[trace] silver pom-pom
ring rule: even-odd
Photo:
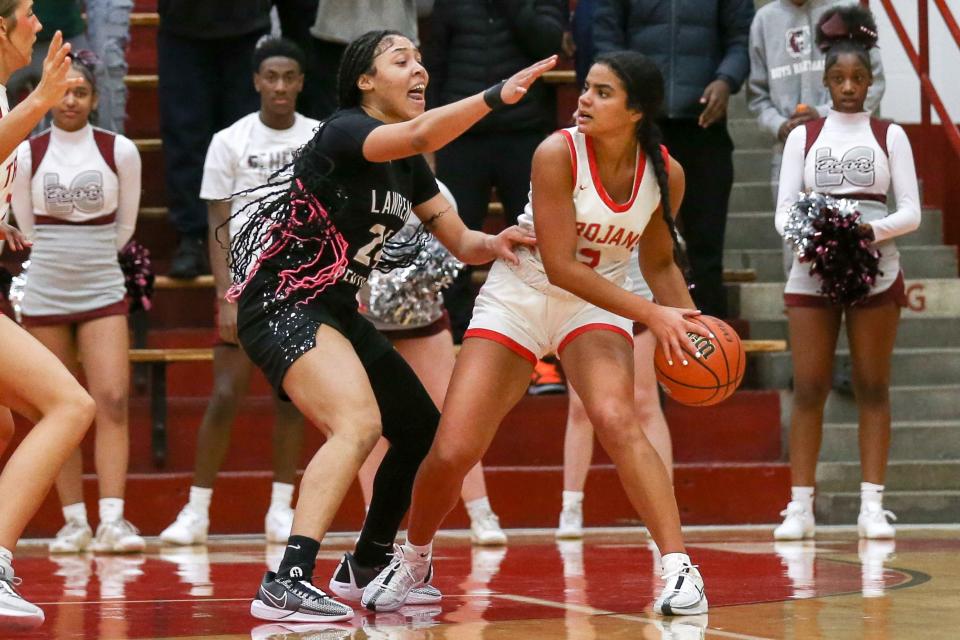
[[[443,312],[443,298],[442,291],[452,283],[464,266],[435,237],[430,237],[414,264],[388,273],[373,272],[368,279],[369,295],[365,312],[380,324],[411,328],[425,326],[439,319]],[[396,234],[415,233],[415,229],[406,227]]]
[[[830,196],[815,192],[809,193],[800,193],[797,200],[790,208],[784,228],[783,237],[792,247],[801,260],[816,253],[816,244],[815,239],[821,234],[820,223],[823,218],[823,211],[832,210],[838,213],[843,217],[853,218],[856,213],[859,220],[857,208],[858,200],[836,199]]]
[[[12,307],[16,321],[22,323],[22,302],[27,281],[30,260],[26,260],[22,264],[20,273],[12,278],[10,288],[8,299]]]

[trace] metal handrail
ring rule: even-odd
[[[960,47],[960,27],[946,3],[945,0],[934,0],[934,2],[940,12],[947,27],[954,39],[956,44]]]
[[[960,159],[960,131],[952,120],[929,76],[929,60],[926,42],[928,33],[926,16],[927,0],[919,0],[921,41],[920,53],[915,49],[899,16],[891,0],[880,0],[920,81],[923,98],[932,106],[939,116],[947,138],[956,155]],[[951,33],[960,47],[960,30],[949,9],[942,0],[933,0],[944,18]],[[922,104],[921,118],[925,128],[931,127],[928,104]]]

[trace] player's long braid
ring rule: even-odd
[[[661,213],[673,240],[674,258],[685,278],[689,281],[689,263],[678,234],[671,209],[669,189],[669,176],[662,148],[662,133],[655,121],[661,111],[664,95],[663,78],[658,66],[650,59],[634,51],[616,51],[596,56],[595,63],[604,65],[611,69],[623,83],[627,91],[627,106],[641,112],[643,117],[636,127],[636,138],[648,161],[652,162],[660,193]]]
[[[362,74],[375,74],[374,60],[377,56],[391,46],[394,37],[407,37],[394,30],[373,30],[365,33],[353,41],[344,52],[337,75],[337,85],[338,105],[341,110],[361,106],[364,96],[356,84]],[[388,272],[394,269],[407,267],[414,263],[431,234],[420,224],[414,234],[397,234],[383,245],[379,260],[374,268],[382,272]]]
[[[266,259],[272,260],[280,278],[278,296],[285,297],[298,290],[310,290],[311,297],[339,279],[345,270],[347,245],[342,235],[355,230],[362,220],[352,220],[342,213],[346,210],[344,192],[329,178],[333,164],[319,149],[325,125],[340,115],[342,110],[360,105],[363,97],[356,83],[361,74],[374,72],[373,59],[390,43],[383,39],[401,35],[393,30],[370,31],[355,40],[345,50],[338,73],[338,99],[341,111],[336,112],[321,124],[313,138],[295,153],[293,161],[274,172],[266,185],[233,194],[232,198],[257,196],[216,229],[217,240],[226,246],[220,232],[227,234],[230,219],[246,220],[240,230],[229,242],[231,267],[234,283],[229,295],[235,300]],[[376,268],[384,272],[414,264],[429,234],[421,227],[418,232],[400,241],[386,243]]]

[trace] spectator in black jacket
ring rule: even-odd
[[[660,125],[670,152],[684,168],[688,186],[683,204],[678,213],[678,221],[686,242],[694,283],[693,298],[702,312],[723,318],[727,315],[726,299],[722,281],[724,232],[733,177],[733,145],[725,125],[728,97],[740,89],[749,72],[748,40],[753,13],[753,0],[598,0],[594,24],[594,43],[597,53],[621,49],[635,50],[653,58],[661,68],[666,82],[665,118]]]
[[[170,221],[180,235],[180,242],[171,262],[169,276],[189,279],[209,271],[206,254],[207,217],[206,204],[199,197],[205,155],[213,134],[258,108],[259,99],[250,80],[250,62],[257,40],[269,31],[271,0],[158,0],[160,23],[157,40],[159,85],[158,94]]]
[[[476,93],[538,60],[560,52],[568,11],[568,0],[436,0],[424,49],[425,65],[432,75],[427,90],[428,106],[433,107],[453,102]],[[546,134],[556,128],[555,93],[542,82],[532,86],[528,96],[521,102],[488,115],[462,136],[436,153],[437,177],[449,187],[458,202],[460,216],[471,229],[481,229],[494,186],[509,224],[514,224],[527,201],[533,152]],[[473,302],[469,273],[465,271],[445,293],[445,300],[450,313],[455,340],[459,343],[471,317]]]

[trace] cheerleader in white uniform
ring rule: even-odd
[[[8,442],[13,428],[10,408],[35,424],[29,433],[9,456],[0,473],[0,631],[39,625],[44,621],[44,611],[20,595],[18,588],[21,580],[13,570],[13,551],[25,527],[45,498],[61,467],[82,439],[94,417],[94,402],[57,358],[10,319],[0,314],[0,440]],[[66,91],[78,85],[80,81],[69,77],[69,45],[64,45],[61,32],[55,33],[43,65],[42,79],[36,89],[13,110],[9,109],[5,85],[13,71],[29,63],[33,45],[42,26],[33,13],[30,0],[0,0],[0,159],[0,235],[17,250],[29,244],[20,233],[5,222],[16,171],[16,147]]]
[[[66,523],[50,546],[51,552],[81,552],[92,546],[98,552],[130,552],[143,550],[145,541],[123,516],[124,496],[129,454],[128,415],[129,369],[126,290],[117,255],[133,234],[140,199],[140,158],[134,143],[123,136],[92,127],[88,118],[98,105],[94,74],[88,51],[74,58],[70,76],[82,80],[52,109],[53,127],[18,147],[18,171],[13,190],[13,210],[21,228],[33,244],[21,308],[23,325],[73,372],[83,371],[89,391],[97,404],[95,454],[99,491],[99,524],[94,541],[83,501],[81,453],[76,449],[56,481]]]
[[[890,437],[890,409],[889,390],[891,359],[901,308],[907,304],[895,237],[914,231],[921,221],[918,188],[911,147],[901,126],[873,119],[863,106],[872,80],[869,51],[877,42],[876,24],[868,10],[854,5],[825,12],[818,25],[817,44],[826,51],[824,82],[830,92],[833,105],[827,116],[794,129],[787,138],[781,171],[775,227],[782,235],[789,211],[800,191],[811,191],[859,201],[862,232],[880,252],[880,275],[867,298],[848,307],[835,306],[819,292],[820,280],[809,274],[809,267],[795,259],[784,292],[792,346],[794,387],[789,448],[791,465],[792,497],[773,536],[784,541],[814,536],[813,502],[817,459],[821,442],[823,409],[830,389],[834,354],[841,322],[845,318],[853,372],[853,385],[859,413],[859,436],[862,473],[859,533],[864,538],[893,538],[892,514],[881,507]],[[891,187],[897,197],[895,211],[888,213],[887,194]]]
[[[676,234],[670,212],[678,208],[683,188],[683,172],[662,146],[654,120],[663,98],[663,79],[654,62],[635,52],[615,52],[596,58],[579,101],[577,126],[552,135],[538,149],[533,160],[531,202],[521,219],[521,226],[536,227],[538,251],[520,251],[518,266],[496,261],[476,302],[473,319],[459,354],[435,442],[417,474],[406,544],[397,551],[392,562],[365,590],[363,603],[376,611],[399,609],[410,591],[431,575],[432,539],[455,502],[462,478],[487,449],[502,419],[524,394],[535,360],[549,351],[559,354],[572,386],[578,391],[599,437],[617,467],[625,491],[663,553],[664,587],[653,608],[664,615],[704,613],[708,609],[701,576],[685,552],[677,505],[668,475],[657,453],[643,433],[634,408],[632,322],[646,323],[676,368],[695,356],[680,346],[690,341],[685,334],[702,331],[689,318],[697,314],[674,258]],[[631,252],[639,247],[643,270],[658,300],[673,307],[656,305],[623,289]]]

